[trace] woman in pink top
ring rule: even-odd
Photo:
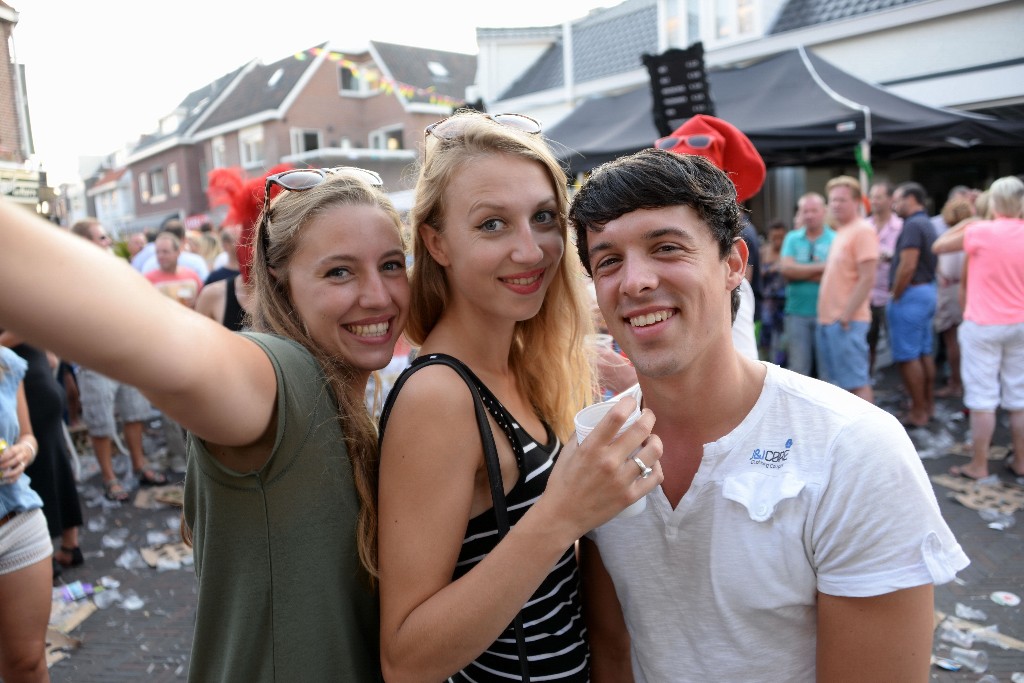
[[[988,454],[996,422],[995,410],[1000,406],[1009,411],[1014,455],[1007,465],[1015,476],[1024,476],[1024,325],[1024,219],[1024,182],[1012,175],[995,181],[990,189],[990,207],[995,219],[971,222],[959,230],[949,230],[932,245],[934,253],[945,253],[962,249],[967,256],[961,281],[966,284],[966,304],[958,335],[962,353],[961,368],[965,404],[970,410],[970,423],[973,440],[971,461],[963,467],[951,467],[951,474],[977,480],[988,475]]]

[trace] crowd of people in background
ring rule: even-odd
[[[920,671],[923,659],[902,654],[930,638],[931,585],[948,581],[967,562],[941,517],[907,434],[936,419],[935,397],[961,397],[970,414],[973,458],[953,475],[984,479],[998,409],[1009,411],[1013,443],[1008,469],[1024,477],[1024,185],[1015,175],[997,179],[986,192],[957,185],[939,207],[920,184],[839,175],[800,196],[793,220],[773,219],[760,232],[738,205],[761,190],[765,166],[743,133],[714,117],[695,117],[654,149],[608,163],[571,198],[566,178],[530,117],[465,112],[428,127],[411,226],[404,226],[375,173],[361,169],[273,169],[257,179],[220,174],[212,182],[230,208],[222,226],[191,230],[174,219],[116,245],[95,218],[69,225],[74,240],[17,227],[14,250],[47,250],[66,259],[71,274],[94,285],[79,292],[82,307],[63,300],[53,271],[28,303],[0,303],[0,314],[57,352],[0,329],[0,374],[1,475],[23,483],[1,491],[0,527],[16,518],[28,553],[11,570],[0,551],[0,597],[85,561],[76,533],[84,521],[68,457],[69,427],[87,430],[109,505],[129,500],[133,489],[186,477],[184,535],[194,543],[200,600],[190,680],[342,677],[377,681],[380,673],[474,680],[516,676],[525,667],[560,680],[671,678],[687,643],[722,637],[729,646],[702,661],[708,676],[749,673],[764,665],[738,634],[772,632],[788,641],[771,665],[795,681],[838,669],[860,642],[874,648],[872,667]],[[745,548],[773,515],[788,519],[832,515],[821,556],[753,591],[690,551]],[[770,439],[783,452],[825,442],[847,428],[893,457],[870,468],[862,443],[827,448],[825,467],[792,463],[784,479],[750,468]],[[611,438],[628,410],[618,408],[587,443],[575,444],[574,412],[604,398],[645,412],[628,437]],[[864,534],[850,555],[847,511],[840,493],[874,477],[876,507],[857,512],[859,528],[891,531],[901,550]],[[906,402],[898,423],[871,405],[884,354],[897,366]],[[662,545],[641,540],[671,538],[693,481],[722,486],[723,497],[692,502],[706,529]],[[742,600],[724,605],[677,582],[676,563]],[[641,519],[627,523],[613,515],[660,485],[665,493]],[[90,317],[88,297],[123,293],[125,306],[100,322]],[[38,651],[41,603],[23,598],[33,631],[21,650]],[[917,557],[928,529],[942,537],[940,558],[929,564]],[[801,541],[778,526],[770,546],[802,558]],[[167,449],[145,452],[144,423],[161,423]],[[488,470],[481,421],[494,429],[498,480]],[[885,471],[912,482],[910,496],[886,495]],[[857,583],[875,560],[893,570],[891,580]],[[178,348],[184,339],[201,340],[206,360],[187,358]],[[114,472],[115,451],[129,455],[129,477]],[[506,501],[516,534],[504,528],[497,501]],[[407,278],[408,228],[413,229],[413,274]],[[637,557],[646,561],[644,586],[634,584]],[[886,614],[894,595],[904,607],[897,619]],[[680,625],[672,609],[704,618]],[[0,646],[0,676],[14,669]],[[731,464],[716,471],[706,448]],[[540,623],[558,614],[557,637]],[[60,549],[44,548],[44,525]],[[83,362],[62,364],[61,351]],[[474,393],[487,407],[474,414]]]
[[[953,186],[942,206],[934,202],[920,185],[909,181],[898,186],[883,178],[870,183],[865,192],[856,178],[841,176],[831,179],[821,192],[809,191],[798,200],[791,230],[783,219],[772,219],[754,242],[755,227],[747,221],[743,236],[753,252],[748,277],[753,295],[759,357],[805,375],[823,379],[870,400],[879,365],[880,349],[899,369],[908,404],[901,420],[908,429],[924,427],[934,418],[934,398],[964,395],[958,330],[964,318],[965,252],[944,247],[933,253],[932,244],[949,229],[988,218],[989,192],[961,185]],[[238,261],[239,225],[205,225],[186,231],[178,219],[170,219],[157,229],[126,235],[123,246],[132,265],[166,295],[233,330],[243,330],[251,296]],[[149,468],[134,436],[135,424],[160,415],[146,404],[125,399],[118,407],[128,419],[125,445],[143,484],[163,477]],[[606,360],[599,367],[617,392],[636,376],[613,339],[597,345]],[[123,500],[129,496],[112,472],[102,430],[90,429],[110,499]],[[184,470],[184,449],[180,432],[166,419],[169,457],[158,453],[158,464],[176,471]],[[104,227],[89,218],[75,225],[73,231],[109,249],[112,245]],[[416,354],[403,338],[395,364],[385,373],[385,391]],[[89,370],[76,367],[74,377],[85,375],[88,415],[94,412]],[[377,377],[369,386],[371,401]]]
[[[939,206],[918,182],[908,181],[896,185],[884,179],[870,183],[866,198],[857,179],[842,175],[827,182],[823,195],[811,191],[800,198],[792,231],[779,219],[769,225],[762,254],[766,296],[761,311],[785,310],[781,330],[773,316],[762,320],[760,357],[806,375],[820,378],[872,401],[882,348],[898,369],[906,405],[899,419],[908,430],[927,427],[935,418],[935,398],[962,397],[971,418],[974,457],[970,465],[951,469],[955,475],[977,480],[989,475],[988,454],[997,408],[1009,412],[1013,443],[1007,466],[1016,476],[1024,472],[1024,462],[1015,459],[1024,444],[1024,378],[1018,368],[1024,368],[1020,353],[1024,346],[1024,248],[1021,204],[1024,193],[1019,176],[1000,177],[987,191],[955,185]],[[972,277],[971,245],[977,252]],[[967,359],[965,338],[973,354]]]

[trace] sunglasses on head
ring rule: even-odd
[[[265,195],[261,222],[259,228],[259,232],[265,256],[268,252],[269,242],[267,227],[272,185],[277,185],[286,190],[293,191],[302,191],[311,189],[323,183],[329,175],[343,175],[357,178],[375,187],[383,187],[383,181],[377,172],[361,168],[348,166],[341,166],[330,168],[292,169],[268,176],[265,182]]]
[[[542,130],[541,124],[536,120],[526,115],[514,113],[501,113],[499,114],[482,114],[487,118],[496,123],[530,134],[539,134]],[[444,140],[449,140],[457,138],[463,133],[466,117],[451,116],[429,125],[424,129],[424,140],[431,135]]]
[[[712,139],[710,136],[701,134],[693,134],[695,135],[681,136],[672,135],[661,138],[655,144],[655,148],[663,150],[670,150],[681,143],[691,149],[704,149],[710,147],[712,143]]]

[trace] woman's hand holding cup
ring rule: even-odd
[[[644,496],[661,483],[663,476],[659,460],[662,454],[662,443],[652,432],[656,416],[649,410],[641,411],[636,400],[628,396],[616,401],[592,405],[577,414],[577,442],[565,444],[548,485],[548,489],[542,498],[551,502],[558,501],[560,510],[552,517],[575,524],[574,534],[578,537],[632,508],[631,516],[643,511],[645,504]]]

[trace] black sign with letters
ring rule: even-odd
[[[704,64],[704,52],[702,43],[698,42],[685,49],[672,48],[659,55],[644,54],[642,59],[649,72],[653,98],[653,112],[654,122],[661,136],[668,136],[687,119],[697,114],[714,115],[714,107],[711,97]]]

